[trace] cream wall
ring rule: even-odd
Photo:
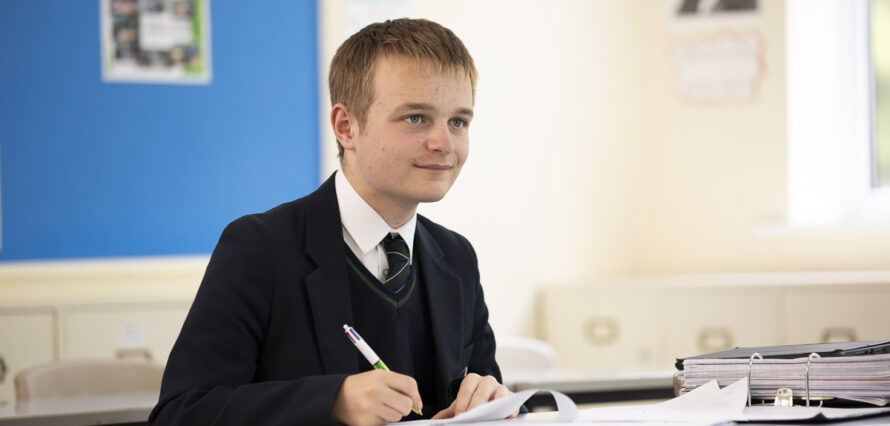
[[[493,328],[500,334],[534,335],[534,306],[537,290],[551,283],[589,282],[592,277],[627,273],[629,266],[629,196],[632,192],[629,167],[636,155],[638,82],[642,77],[637,62],[636,8],[632,2],[579,0],[550,2],[484,1],[409,1],[413,16],[430,18],[452,29],[467,44],[480,72],[468,160],[456,184],[442,202],[421,206],[420,212],[469,238],[477,252]],[[324,1],[322,13],[323,64],[328,64],[337,45],[343,40],[342,26],[348,2]],[[324,176],[336,167],[336,146],[326,121],[322,127],[328,139],[323,142]],[[321,116],[328,117],[329,104],[323,100]]]
[[[83,260],[19,262],[0,265],[0,306],[27,306],[60,303],[80,303],[170,300],[192,300],[196,293],[208,262],[208,256],[179,256],[175,257],[106,259]]]
[[[766,77],[751,103],[713,107],[689,106],[674,92],[668,50],[671,41],[661,0],[470,1],[404,0],[414,16],[429,17],[455,30],[475,56],[480,73],[475,119],[471,131],[471,155],[458,182],[443,202],[422,206],[422,213],[468,237],[476,247],[493,326],[499,334],[535,335],[535,301],[540,290],[554,284],[596,285],[620,277],[673,273],[682,274],[775,271],[890,269],[890,231],[873,227],[797,230],[784,226],[787,195],[786,185],[784,1],[764,1],[758,27],[765,41]],[[183,259],[123,260],[0,265],[0,303],[7,305],[69,300],[74,290],[77,300],[192,299],[206,264],[206,257]],[[320,1],[321,76],[344,35],[345,0]],[[334,143],[327,123],[328,101],[321,96],[323,179],[336,167]]]
[[[631,261],[633,274],[768,271],[890,269],[890,231],[885,227],[839,227],[815,229],[794,229],[786,225],[787,198],[785,16],[785,1],[763,1],[759,27],[765,41],[766,77],[754,99],[748,103],[716,107],[693,106],[683,101],[672,88],[672,70],[665,47],[672,41],[665,30],[663,12],[650,1],[640,1],[634,22],[640,41],[641,67],[646,70],[642,80],[645,90],[637,105],[645,111],[645,124],[637,142],[641,155],[637,168],[640,187],[635,194]],[[814,91],[810,101],[819,103],[828,97]]]
[[[890,231],[885,227],[846,227],[797,230],[786,225],[787,205],[785,1],[760,2],[759,17],[734,28],[759,32],[764,44],[765,77],[749,101],[712,106],[692,105],[677,93],[669,49],[678,37],[696,37],[714,28],[670,26],[662,0],[611,1],[417,1],[400,2],[415,17],[427,17],[450,27],[464,40],[476,60],[481,75],[471,139],[471,155],[460,179],[443,202],[421,207],[423,213],[469,237],[477,249],[494,328],[500,333],[533,335],[535,293],[551,284],[574,283],[595,285],[616,276],[777,271],[890,269]],[[322,4],[323,67],[345,36],[342,24],[349,2],[326,0]],[[333,138],[323,122],[323,175],[336,168]],[[322,112],[326,121],[329,104],[323,99]]]

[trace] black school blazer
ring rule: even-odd
[[[356,350],[343,334],[342,325],[353,321],[344,244],[333,175],[312,194],[261,213],[242,217],[227,225],[212,255],[199,290],[166,365],[159,401],[148,419],[151,424],[189,425],[208,424],[331,424],[330,409],[345,376],[360,372]],[[418,215],[415,244],[428,299],[438,365],[436,402],[443,408],[449,404],[447,385],[467,371],[502,379],[494,358],[495,342],[483,296],[475,252],[467,239]]]

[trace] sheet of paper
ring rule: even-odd
[[[833,420],[848,419],[868,416],[873,415],[890,413],[890,407],[870,407],[868,408],[857,408],[853,409],[835,408],[821,408],[821,414],[828,420]]]
[[[814,420],[836,420],[851,419],[880,414],[890,413],[890,407],[845,408],[811,407],[800,406],[786,407],[762,406],[752,406],[745,409],[744,414],[747,420],[751,421]]]
[[[708,393],[702,395],[694,399],[684,398],[685,395],[666,401],[657,405],[661,409],[675,410],[721,412],[726,412],[741,413],[745,406],[747,401],[747,384],[746,380],[739,380],[723,389],[719,389],[717,382],[713,381],[706,385],[710,387]]]
[[[578,418],[583,421],[631,421],[636,422],[653,421],[704,424],[716,424],[743,418],[743,412],[747,396],[746,381],[739,381],[721,390],[715,381],[701,386],[693,391],[668,401],[659,404],[617,407],[594,408],[581,411]]]
[[[533,395],[538,392],[548,392],[553,395],[557,405],[558,416],[555,422],[565,423],[575,421],[578,417],[577,408],[572,400],[564,394],[558,391],[534,389],[528,389],[503,398],[497,399],[481,405],[450,419],[432,420],[422,420],[399,423],[399,425],[436,425],[470,423],[476,423],[488,421],[502,420],[517,410]]]

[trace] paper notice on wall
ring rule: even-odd
[[[101,0],[102,75],[104,81],[117,82],[139,82],[205,84],[210,81],[209,0]]]
[[[670,62],[675,90],[684,101],[700,105],[715,105],[745,102],[754,98],[765,75],[765,47],[764,38],[761,34],[761,2],[757,0],[663,0],[666,19],[665,29],[669,40],[667,56]]]
[[[754,97],[765,75],[764,50],[764,39],[756,32],[723,32],[719,33],[703,34],[692,37],[678,37],[672,44],[670,55],[674,71],[676,88],[683,99],[692,103],[711,104],[734,103],[748,101]]]

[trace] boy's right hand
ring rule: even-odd
[[[340,422],[351,425],[371,425],[397,422],[410,413],[412,409],[422,410],[422,403],[416,382],[412,377],[389,371],[381,370],[372,370],[348,376],[344,381],[335,399],[332,409],[332,418]]]

